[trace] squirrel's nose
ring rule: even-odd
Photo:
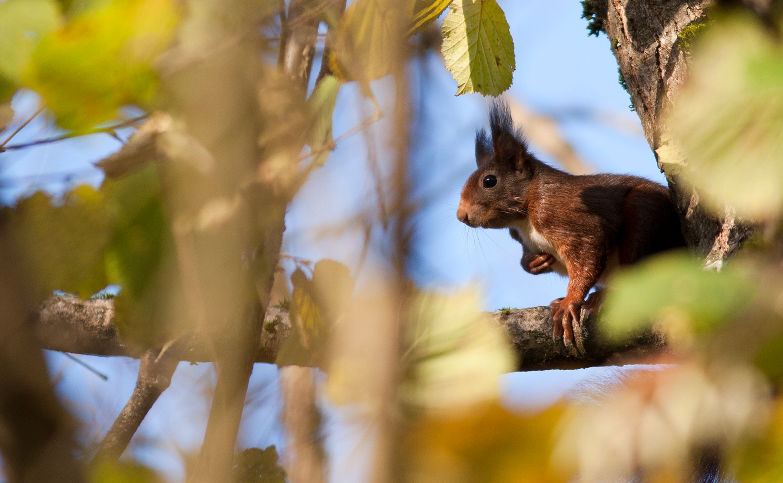
[[[458,206],[457,214],[457,218],[462,222],[466,224],[469,224],[469,219],[467,210],[463,207],[461,203],[460,204],[459,208]]]

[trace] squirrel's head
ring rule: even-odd
[[[477,169],[468,179],[463,188],[457,216],[460,221],[472,227],[497,228],[507,227],[514,221],[526,216],[525,195],[534,173],[534,161],[521,134],[514,129],[512,120],[507,104],[498,100],[491,106],[490,117],[491,140],[484,129],[477,132],[475,144]]]

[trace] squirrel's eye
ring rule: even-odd
[[[482,184],[484,188],[490,188],[494,187],[497,183],[497,177],[493,175],[489,175],[485,177],[484,176]]]

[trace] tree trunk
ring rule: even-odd
[[[593,13],[591,26],[606,33],[635,110],[639,117],[648,143],[655,153],[668,142],[666,115],[678,90],[687,78],[687,54],[680,48],[681,42],[680,35],[687,26],[705,21],[710,0],[645,1],[631,0],[586,0],[584,4],[586,13]],[[719,268],[723,260],[735,252],[751,232],[751,227],[738,222],[730,211],[726,210],[720,217],[705,212],[698,194],[679,181],[678,166],[662,165],[659,161],[659,167],[666,175],[683,223],[683,231],[688,245],[698,253],[706,257],[707,265]]]

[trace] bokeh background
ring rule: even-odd
[[[411,101],[417,105],[414,128],[423,140],[411,147],[414,197],[419,201],[411,272],[418,285],[449,293],[466,286],[479,287],[484,310],[544,305],[565,294],[565,280],[553,274],[534,277],[519,268],[520,246],[502,230],[472,229],[458,222],[455,215],[462,184],[474,168],[474,131],[487,123],[487,100],[477,94],[455,97],[456,86],[438,54],[427,53],[411,65]],[[550,2],[500,1],[511,26],[517,65],[508,100],[553,123],[559,135],[592,171],[636,174],[664,183],[636,116],[629,108],[629,97],[618,81],[617,64],[605,35],[589,36],[579,2],[558,0]],[[335,259],[347,265],[362,280],[382,261],[361,258],[365,234],[355,220],[362,215],[362,206],[376,202],[377,186],[365,158],[375,154],[381,171],[389,169],[382,144],[383,134],[391,129],[391,120],[382,119],[370,127],[368,135],[354,135],[341,140],[325,165],[313,173],[288,210],[283,253],[306,260]],[[202,440],[208,409],[203,399],[191,397],[192,387],[202,387],[206,395],[216,381],[210,365],[179,366],[170,389],[164,393],[135,436],[130,449],[134,457],[177,482],[185,475],[180,453],[196,452]],[[100,134],[0,154],[0,201],[7,205],[39,188],[58,195],[77,183],[101,184],[102,173],[92,164],[120,148],[120,142]],[[84,438],[98,442],[130,395],[135,382],[138,360],[78,356],[79,360],[106,376],[105,380],[62,353],[46,354],[59,393],[77,417],[86,422]],[[619,377],[618,369],[600,369],[514,373],[501,378],[505,404],[520,411],[541,409],[561,397],[580,393],[580,387],[610,384]],[[253,422],[242,426],[239,445],[285,448],[285,436],[278,418],[281,402],[278,370],[275,365],[256,364],[244,417]],[[361,481],[366,468],[360,462],[372,429],[354,424],[350,408],[334,408],[321,398],[326,417],[325,431],[333,481]],[[354,83],[341,88],[334,119],[335,136],[350,130],[373,112]],[[47,117],[39,116],[14,139],[18,144],[59,134]],[[31,92],[17,94],[12,104],[18,120],[24,120],[39,107],[39,99]],[[372,84],[382,108],[390,102],[382,93],[392,91],[383,79]],[[545,162],[558,165],[532,138],[532,150]],[[117,132],[124,139],[133,131],[128,129]]]

